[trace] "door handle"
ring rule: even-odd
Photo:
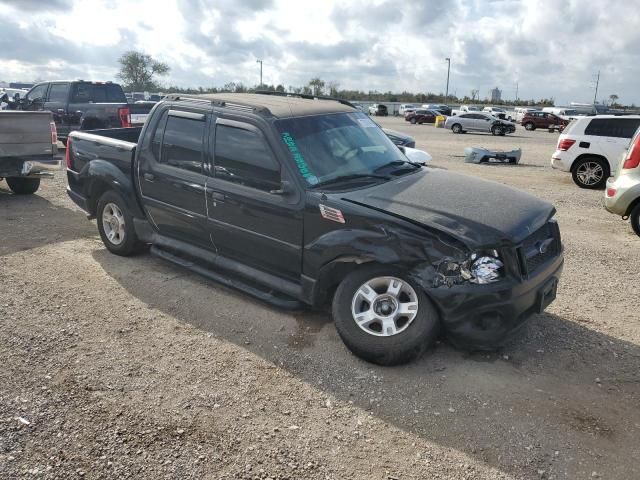
[[[144,180],[151,182],[152,182],[155,180],[155,176],[153,174],[149,173],[144,173],[143,176]]]
[[[224,201],[226,198],[225,194],[221,192],[216,191],[212,191],[211,194],[212,199],[216,201]]]

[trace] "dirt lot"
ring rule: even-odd
[[[518,131],[511,136],[460,135],[388,117],[379,123],[410,133],[434,156],[433,165],[513,185],[555,203],[566,249],[566,264],[558,298],[545,314],[534,317],[522,335],[498,353],[469,355],[441,342],[418,362],[398,368],[378,368],[354,358],[342,345],[327,314],[320,312],[281,312],[147,255],[125,259],[106,253],[94,227],[66,197],[62,174],[30,198],[14,196],[0,183],[0,473],[0,478],[141,478],[440,479],[640,478],[640,241],[625,222],[602,210],[600,192],[578,190],[567,176],[547,167],[558,134]],[[478,166],[463,164],[462,149],[467,145],[524,149],[521,166]]]

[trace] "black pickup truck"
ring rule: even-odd
[[[503,185],[411,163],[368,116],[343,102],[254,94],[217,94],[196,96],[171,95],[156,105],[143,128],[71,133],[66,157],[69,195],[92,218],[97,218],[98,229],[105,246],[116,255],[130,255],[151,244],[152,253],[200,274],[283,307],[332,305],[333,318],[341,338],[354,353],[372,362],[388,365],[409,361],[422,353],[443,330],[457,345],[483,349],[497,347],[529,317],[553,302],[563,264],[563,248],[553,206],[535,197]]]
[[[69,132],[76,130],[86,130],[128,127],[132,127],[132,114],[136,117],[146,114],[151,110],[152,105],[128,104],[122,87],[117,83],[76,80],[74,81],[54,81],[40,83],[31,88],[27,94],[18,102],[18,108],[22,110],[47,110],[52,112],[59,138],[65,143]]]

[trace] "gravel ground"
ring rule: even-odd
[[[0,371],[0,478],[91,478],[426,479],[640,478],[640,297],[639,293],[640,241],[625,222],[601,208],[601,193],[577,189],[568,176],[547,167],[558,134],[518,131],[512,136],[458,135],[428,126],[410,125],[397,118],[382,118],[379,123],[415,135],[419,146],[434,155],[433,165],[509,184],[555,203],[566,249],[566,265],[557,299],[544,314],[533,317],[523,334],[496,354],[466,354],[442,342],[414,364],[393,368],[374,367],[352,356],[341,343],[326,312],[281,312],[145,254],[127,259],[108,254],[99,240],[94,222],[88,222],[66,197],[61,174],[30,198],[14,196],[0,183],[0,357],[4,364]],[[521,166],[482,166],[463,164],[462,149],[470,145],[507,149],[523,147]]]

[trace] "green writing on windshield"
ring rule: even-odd
[[[282,138],[284,142],[287,146],[292,155],[297,166],[300,172],[303,177],[309,184],[314,185],[318,183],[318,178],[310,171],[308,166],[305,161],[295,141],[288,132],[282,132]]]

